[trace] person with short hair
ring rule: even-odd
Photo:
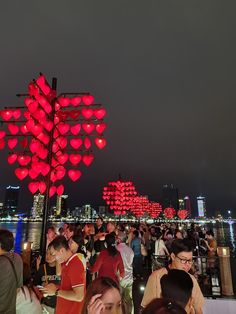
[[[16,296],[19,289],[23,284],[23,262],[19,254],[13,252],[14,242],[14,237],[12,233],[8,230],[0,229],[0,290],[0,313],[11,314],[16,314]]]
[[[162,297],[167,299],[174,300],[185,309],[188,314],[192,313],[191,312],[192,306],[192,296],[191,298],[193,287],[193,282],[189,274],[182,270],[176,269],[170,269],[168,273],[162,276],[160,280],[162,293]]]
[[[152,300],[142,312],[142,314],[186,314],[186,312],[179,304],[172,300],[161,298],[157,298],[153,300]]]
[[[76,314],[80,313],[83,305],[83,301],[85,293],[86,282],[86,278],[83,264],[76,253],[74,255],[69,248],[68,242],[64,236],[58,236],[50,243],[49,248],[51,255],[55,257],[56,261],[62,265],[61,274],[61,282],[60,287],[52,283],[45,286],[42,290],[45,295],[57,295],[56,314]]]
[[[160,281],[162,276],[168,273],[169,269],[178,269],[186,271],[188,273],[193,263],[193,256],[192,247],[189,243],[188,239],[177,239],[173,241],[171,249],[171,263],[167,268],[165,267],[153,272],[149,277],[144,293],[141,305],[145,308],[152,300],[156,298],[160,298],[162,293]],[[202,309],[204,302],[204,298],[200,288],[197,281],[194,276],[189,274],[193,282],[193,287],[192,294],[193,304],[192,304],[196,314],[202,314]]]

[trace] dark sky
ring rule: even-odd
[[[178,188],[181,196],[190,195],[192,203],[196,207],[196,196],[200,194],[206,196],[208,212],[213,212],[217,209],[232,209],[236,212],[236,184],[235,180],[236,142],[235,110],[236,36],[235,1],[206,0],[202,1],[162,0],[116,0],[72,1],[52,0],[34,1],[2,1],[0,13],[0,100],[1,106],[19,104],[15,94],[26,90],[28,82],[42,71],[50,80],[52,76],[58,77],[58,91],[89,91],[94,95],[97,102],[102,102],[108,111],[106,119],[108,128],[105,134],[108,144],[105,150],[96,152],[95,162],[86,170],[78,183],[65,183],[72,205],[91,202],[95,205],[102,204],[101,195],[102,187],[110,180],[118,178],[119,173],[125,178],[133,180],[139,193],[149,195],[150,200],[159,200],[161,196],[161,188],[164,183],[174,183]],[[1,178],[2,190],[5,185],[17,182],[13,174],[13,168],[7,169],[3,154],[1,152]],[[30,194],[26,189],[22,197],[24,206],[29,206],[31,202]]]

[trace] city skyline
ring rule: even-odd
[[[66,193],[70,195],[70,202],[84,204],[89,202],[95,205],[102,204],[102,189],[109,181],[118,179],[119,174],[126,180],[132,180],[141,195],[148,195],[150,200],[157,201],[161,198],[163,184],[173,184],[178,188],[181,197],[188,195],[191,201],[200,195],[206,196],[206,209],[211,214],[220,209],[236,211],[235,173],[234,168],[236,156],[235,133],[236,98],[234,85],[236,65],[234,61],[236,49],[235,36],[236,23],[234,15],[236,3],[232,2],[224,6],[224,14],[222,14],[222,2],[207,0],[197,6],[186,1],[150,2],[134,1],[125,2],[93,2],[80,3],[73,1],[69,3],[57,2],[44,3],[4,2],[0,14],[1,38],[0,109],[21,104],[15,94],[25,92],[28,82],[42,71],[49,79],[56,75],[58,79],[58,91],[89,91],[107,110],[107,129],[104,134],[108,146],[101,152],[95,151],[95,158],[93,163],[82,175],[78,183],[72,183],[65,179]],[[28,182],[22,184],[14,176],[14,168],[7,165],[6,152],[1,152],[1,187],[9,185],[21,185],[24,197],[20,196],[20,206],[31,206],[32,196],[27,189]],[[196,213],[197,205],[195,200],[191,205]]]

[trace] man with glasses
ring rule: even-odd
[[[178,239],[173,241],[171,248],[171,262],[167,268],[164,267],[152,273],[149,278],[146,286],[143,298],[141,305],[144,309],[154,298],[160,298],[162,295],[160,280],[163,275],[167,274],[170,269],[177,269],[186,271],[188,273],[190,270],[193,263],[193,254],[191,244],[188,239]],[[202,314],[202,309],[204,302],[204,298],[201,291],[197,281],[194,276],[189,274],[193,282],[192,299],[192,305],[194,309],[196,314]],[[183,285],[186,283],[182,282],[183,283],[179,283]]]

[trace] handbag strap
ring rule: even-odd
[[[16,272],[15,267],[11,259],[7,256],[3,254],[3,255],[0,256],[1,257],[5,257],[10,263],[12,267],[14,274],[16,282],[16,287],[18,285],[18,281]]]

